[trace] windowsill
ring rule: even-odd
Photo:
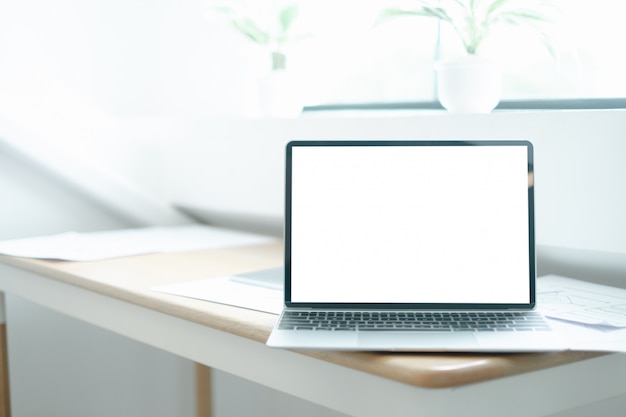
[[[586,98],[582,99],[545,99],[523,100],[502,100],[493,112],[508,111],[572,110],[596,110],[619,109],[626,109],[626,98]],[[374,112],[385,111],[416,111],[445,112],[445,109],[436,101],[428,102],[407,102],[373,103],[358,103],[336,104],[309,106],[305,106],[305,112],[350,111],[370,111]]]
[[[375,110],[365,109],[306,110],[301,115],[296,118],[290,120],[307,119],[353,119],[358,118],[377,119],[396,118],[419,117],[444,117],[461,119],[465,119],[469,118],[474,119],[495,117],[506,114],[547,114],[580,113],[617,112],[626,112],[626,108],[618,108],[614,109],[496,109],[489,113],[450,113],[443,109],[379,109]]]

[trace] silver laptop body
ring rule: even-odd
[[[424,351],[540,351],[563,350],[565,345],[535,310],[535,264],[533,147],[528,141],[294,141],[286,146],[285,269],[285,307],[266,344],[273,347],[304,349]]]

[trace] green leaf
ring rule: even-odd
[[[546,48],[553,61],[557,62],[559,59],[559,55],[556,46],[555,46],[551,36],[550,36],[544,32],[540,32],[540,38],[542,42]]]
[[[525,24],[531,25],[536,24],[548,23],[552,21],[546,16],[538,12],[527,10],[513,10],[509,11],[503,12],[493,18],[493,22],[501,21],[509,24],[517,26]]]
[[[241,19],[233,19],[232,23],[237,30],[254,42],[263,45],[267,45],[269,42],[269,34],[265,31],[258,27],[251,19],[247,18],[243,18]]]
[[[453,0],[453,2],[467,11],[468,10],[468,6],[465,0]],[[474,2],[473,1],[469,2],[471,3],[469,7],[471,8],[472,7]],[[440,1],[439,3],[441,3]],[[445,4],[445,1],[444,2]]]
[[[491,16],[491,15],[495,13],[504,6],[506,6],[509,1],[511,0],[495,0],[489,7],[487,10],[486,15],[487,18]]]
[[[439,7],[425,7],[423,8],[424,14],[424,16],[434,17],[447,22],[452,23],[452,19],[447,12],[443,8]]]
[[[298,15],[299,11],[299,5],[293,4],[281,10],[279,14],[279,21],[282,32],[287,32]]]
[[[210,8],[210,9],[216,12],[226,14],[230,14],[234,12],[234,8],[233,8],[229,6],[214,6]]]
[[[450,22],[450,18],[443,8],[425,6],[417,9],[400,9],[392,8],[383,10],[378,19],[377,24],[400,17],[405,17],[416,16],[436,18]]]
[[[526,26],[538,33],[541,38],[548,38],[545,28],[545,23],[553,23],[546,13],[545,6],[554,6],[550,0],[539,0],[532,2],[524,0],[416,0],[417,7],[408,9],[392,8],[384,10],[380,15],[376,24],[400,17],[407,16],[419,16],[435,18],[450,24],[460,37],[468,54],[475,54],[483,42],[490,34],[493,26],[501,23],[513,26]],[[550,52],[553,47],[544,42]],[[538,8],[531,8],[531,3]]]

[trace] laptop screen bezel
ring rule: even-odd
[[[530,310],[536,307],[536,261],[534,195],[534,170],[533,147],[532,142],[525,140],[392,140],[364,141],[360,140],[348,141],[343,140],[331,141],[322,141],[291,141],[286,145],[285,198],[284,257],[284,302],[286,307],[299,308],[379,309],[410,310],[414,309],[431,310]],[[397,146],[508,146],[526,147],[527,151],[528,171],[528,224],[529,286],[528,303],[516,303],[512,304],[492,303],[486,304],[480,303],[364,303],[308,302],[292,302],[291,297],[291,285],[292,199],[293,149],[299,147],[362,147],[364,146],[378,147]]]

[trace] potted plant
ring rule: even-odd
[[[270,71],[259,79],[259,97],[261,108],[266,116],[280,118],[297,116],[302,110],[299,94],[295,91],[297,87],[287,72],[287,56],[285,52],[285,45],[303,39],[306,35],[294,32],[294,24],[299,14],[299,5],[295,3],[286,3],[256,4],[257,8],[250,7],[238,7],[231,1],[227,3],[213,4],[210,9],[213,15],[226,18],[237,31],[254,43],[268,49],[270,60]]]
[[[489,112],[498,104],[501,94],[501,76],[498,65],[480,56],[479,52],[486,39],[493,35],[495,27],[506,25],[530,29],[541,39],[553,56],[554,52],[548,33],[548,25],[552,22],[547,12],[550,6],[547,1],[511,0],[414,0],[415,7],[405,8],[386,8],[381,15],[381,21],[400,17],[415,16],[434,18],[450,26],[459,37],[466,52],[465,56],[455,58],[435,63],[437,78],[437,91],[441,104],[451,112]]]

